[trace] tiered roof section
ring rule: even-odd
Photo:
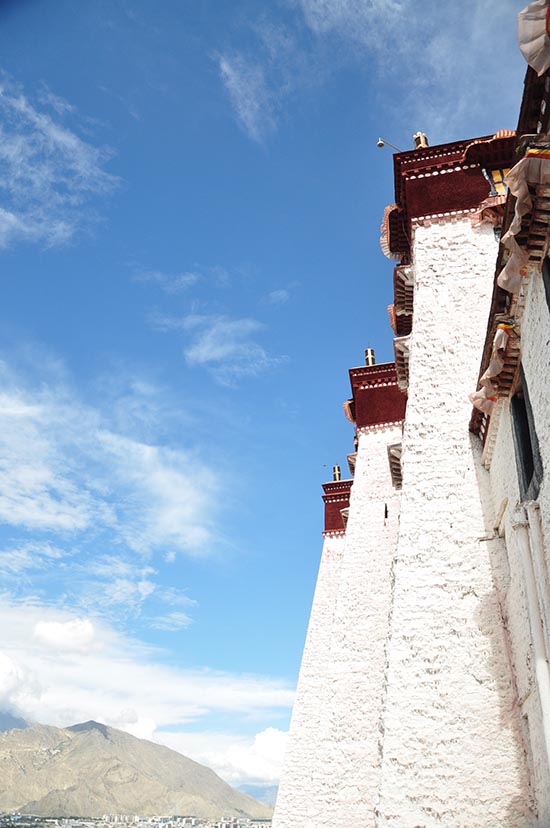
[[[351,488],[353,483],[352,478],[347,480],[333,481],[323,484],[323,499],[325,507],[324,535],[333,535],[344,534],[347,520],[347,511],[349,508]]]
[[[472,140],[454,142],[431,147],[430,146],[394,154],[395,206],[387,212],[386,227],[386,245],[390,253],[404,263],[409,262],[413,223],[447,218],[457,215],[478,211],[485,201],[488,206],[503,195],[502,173],[514,164],[515,134],[507,131]]]
[[[399,388],[395,362],[353,368],[349,371],[352,393],[352,398],[346,403],[350,419],[360,428],[378,427],[387,424],[397,423],[404,420],[406,407],[406,397]]]

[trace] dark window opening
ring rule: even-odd
[[[533,416],[522,366],[520,366],[521,384],[511,400],[511,412],[520,494],[522,500],[536,499],[539,493],[543,475],[543,470]]]
[[[542,275],[547,305],[550,311],[550,257],[545,257],[542,268]]]

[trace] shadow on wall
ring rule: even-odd
[[[525,795],[515,797],[509,802],[508,811],[509,825],[536,825],[536,807],[532,781],[533,769],[527,723],[521,715],[510,639],[508,628],[505,598],[510,582],[510,571],[506,546],[503,538],[497,537],[479,544],[488,557],[494,589],[480,597],[476,618],[482,632],[490,642],[491,658],[487,665],[495,684],[500,705],[500,722],[503,729],[511,729],[515,735],[516,753],[516,764],[520,777],[521,790],[525,791]],[[471,434],[472,461],[475,470],[486,538],[494,536],[495,512],[491,491],[489,473],[481,464],[482,447],[479,439]],[[508,670],[502,674],[503,653]],[[499,618],[501,622],[497,629],[494,624],[494,617]]]

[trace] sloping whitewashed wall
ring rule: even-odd
[[[492,545],[501,547],[506,555],[501,582],[502,602],[510,636],[510,650],[516,677],[518,704],[528,760],[531,770],[540,826],[550,825],[550,773],[548,749],[545,743],[540,693],[534,669],[535,656],[528,604],[525,573],[517,531],[514,527],[520,495],[509,400],[499,402],[501,408],[494,451],[489,473],[491,498],[488,510],[494,526],[502,512],[501,528],[502,540],[494,541]],[[534,611],[540,620],[546,649],[546,658],[550,657],[550,636],[548,624],[548,597],[550,593],[550,411],[549,397],[550,385],[550,314],[540,272],[534,272],[528,289],[521,333],[521,355],[544,470],[544,474],[538,498],[538,508],[532,516],[532,521],[540,520],[543,544],[542,565],[537,573],[538,596]],[[532,542],[533,526],[528,533]]]
[[[279,789],[273,827],[302,826],[313,825],[311,817],[322,794],[322,770],[319,765],[319,736],[323,723],[323,700],[329,668],[329,660],[334,617],[345,538],[343,534],[339,536],[330,535],[325,538],[298,682],[285,756],[284,766]]]
[[[380,779],[381,737],[381,713],[386,664],[386,651],[392,602],[393,566],[398,531],[400,493],[392,486],[387,447],[401,440],[402,426],[383,427],[360,433],[355,476],[351,494],[349,518],[331,641],[330,666],[324,703],[325,715],[319,759],[324,771],[325,784],[318,814],[307,828],[347,828],[351,825],[374,826],[374,806]]]
[[[400,441],[401,426],[389,426],[360,433],[346,538],[326,538],[299,679],[283,773],[272,828],[337,828],[357,824],[365,828],[374,824],[373,797],[377,789],[380,757],[380,719],[391,596],[391,574],[399,517],[399,495],[392,485],[386,446]]]
[[[273,823],[274,828],[537,828],[550,827],[550,764],[544,733],[543,700],[534,666],[537,653],[533,635],[533,588],[529,599],[525,576],[525,546],[519,543],[517,508],[520,498],[508,401],[500,401],[500,417],[490,471],[483,464],[481,442],[468,431],[471,409],[467,394],[476,386],[493,285],[497,243],[491,225],[474,226],[466,217],[415,227],[413,245],[415,287],[413,328],[410,340],[408,407],[403,435],[400,425],[361,430],[346,536],[326,538],[295,703],[285,767]],[[540,576],[534,590],[544,642],[550,656],[550,447],[550,411],[547,382],[550,371],[550,315],[540,273],[530,283],[522,329],[522,357],[545,474],[535,510],[543,549],[534,562]],[[402,441],[403,492],[392,487],[386,447]],[[533,543],[534,523],[524,528]]]
[[[484,540],[488,532],[479,486],[481,446],[468,430],[471,409],[467,393],[476,385],[490,302],[497,249],[493,228],[484,225],[474,228],[467,218],[415,228],[413,250],[415,280],[414,321],[410,344],[410,385],[402,454],[403,487],[383,727],[384,733],[380,796],[376,826],[398,828],[525,828],[535,824],[514,684],[495,579],[495,551]]]

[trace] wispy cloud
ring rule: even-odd
[[[392,102],[397,102],[401,119],[414,119],[437,140],[447,140],[452,130],[470,131],[477,120],[488,114],[498,118],[509,109],[515,114],[518,102],[519,82],[524,66],[517,47],[515,14],[526,4],[521,0],[467,0],[457,5],[432,0],[419,4],[411,0],[295,0],[303,15],[305,23],[316,36],[346,43],[348,50],[346,57],[372,69],[372,59],[386,90],[389,82],[393,85]],[[500,53],[506,52],[510,57],[495,70],[494,51],[487,44],[498,44]]]
[[[96,497],[78,452],[68,450],[68,444],[87,442],[87,431],[81,433],[79,419],[90,429],[97,428],[97,414],[90,410],[83,410],[62,391],[57,395],[45,386],[29,394],[14,385],[5,385],[0,395],[0,519],[10,525],[33,529],[44,529],[60,531],[73,531],[85,529],[92,520],[108,521],[112,512],[103,500]]]
[[[40,104],[53,110],[57,115],[62,117],[69,113],[76,113],[76,107],[61,97],[52,92],[47,85],[44,85],[37,97]]]
[[[85,530],[97,532],[108,529],[117,540],[136,552],[146,554],[154,550],[197,553],[215,542],[216,500],[220,484],[219,475],[200,460],[196,453],[143,441],[115,430],[109,413],[85,405],[62,384],[24,387],[21,378],[4,375],[3,390],[0,394],[0,517],[6,524],[27,529],[78,535]],[[30,549],[28,545],[19,555],[21,566]],[[12,549],[12,565],[16,557]]]
[[[77,587],[76,593],[73,597],[73,602],[92,612],[101,605],[103,617],[126,618],[135,618],[140,615],[146,602],[159,588],[154,578],[156,572],[154,568],[139,560],[133,559],[119,551],[116,556],[111,554],[97,556],[92,565],[87,562],[73,567],[73,574]]]
[[[276,99],[267,82],[264,68],[241,54],[232,54],[219,57],[219,71],[236,113],[238,120],[252,139],[259,142],[276,126]]]
[[[138,437],[136,431],[143,431],[143,421],[118,410],[115,383],[102,410],[86,404],[71,390],[60,369],[49,371],[47,358],[37,360],[41,367],[40,381],[36,383],[22,370],[16,371],[3,362],[0,374],[0,517],[4,525],[0,546],[0,583],[14,595],[25,596],[32,588],[56,605],[77,607],[123,625],[138,618],[143,625],[174,632],[189,624],[194,603],[183,591],[165,587],[153,561],[165,567],[179,555],[205,555],[223,548],[224,542],[220,530],[220,497],[222,473],[203,461],[195,448],[182,449]],[[124,409],[138,407],[144,393],[147,401],[152,388],[148,382],[134,382],[132,404],[126,387]],[[150,421],[156,415],[153,408],[147,415],[147,431],[155,432]]]
[[[298,0],[297,4],[301,7],[307,25],[317,34],[337,33],[347,39],[368,47],[388,51],[396,43],[390,45],[386,38],[387,34],[394,31],[403,21],[403,15],[409,13],[412,5],[411,0]],[[406,26],[401,37],[406,38]]]
[[[253,43],[252,48],[228,50],[217,56],[220,75],[234,109],[238,121],[250,138],[261,144],[277,126],[283,110],[283,102],[299,87],[311,83],[314,75],[312,56],[305,53],[295,32],[287,25],[263,14],[256,19],[249,21],[247,34]]]
[[[4,576],[16,576],[20,577],[26,573],[46,568],[55,561],[57,562],[68,555],[67,551],[54,546],[47,543],[25,543],[0,550],[0,574]]]
[[[264,324],[252,318],[234,318],[223,315],[211,315],[191,314],[181,318],[175,317],[155,316],[152,321],[156,328],[163,331],[180,330],[191,340],[184,350],[186,362],[192,366],[205,367],[221,385],[233,385],[242,379],[259,375],[266,369],[283,363],[287,357],[269,355],[262,345],[255,338],[265,330]]]
[[[155,616],[149,619],[150,626],[156,629],[166,631],[176,631],[188,627],[192,622],[192,618],[186,613],[182,611],[177,611],[175,610],[163,615]]]
[[[230,283],[234,275],[242,278],[242,271],[238,269],[234,273],[230,273],[226,268],[219,265],[212,266],[195,263],[184,269],[173,272],[169,272],[159,269],[150,269],[141,267],[134,262],[130,262],[129,266],[134,270],[133,280],[138,283],[147,284],[158,287],[164,292],[169,295],[189,292],[191,288],[201,285],[205,286],[225,287]]]
[[[285,289],[279,289],[270,292],[267,296],[267,303],[274,305],[281,305],[285,304],[289,301],[290,297],[290,292]]]
[[[95,555],[93,560],[72,561],[64,578],[66,585],[65,598],[71,606],[87,613],[92,613],[111,623],[139,622],[146,627],[168,631],[179,631],[193,623],[192,612],[197,605],[196,601],[188,596],[184,589],[166,586],[160,582],[158,569],[118,548],[116,554]]]
[[[7,76],[0,78],[0,194],[0,248],[19,241],[39,241],[51,246],[66,243],[90,217],[90,206],[93,198],[111,192],[118,182],[117,178],[105,170],[104,166],[111,156],[111,152],[103,147],[97,147],[80,137],[77,131],[65,122],[68,117],[75,121],[74,107],[48,90],[42,91],[36,104]]]
[[[119,517],[119,530],[130,547],[143,552],[153,548],[184,550],[190,552],[204,550],[215,537],[213,516],[218,512],[212,507],[219,493],[220,481],[215,471],[201,462],[197,456],[179,449],[148,444],[102,429],[97,434],[98,445],[111,470],[110,478],[117,491],[113,503]]]
[[[405,137],[419,128],[427,129],[435,140],[447,140],[451,131],[467,133],[476,128],[476,120],[505,118],[508,111],[516,112],[523,64],[516,44],[515,15],[525,4],[524,0],[466,0],[458,5],[431,0],[419,4],[411,0],[289,0],[296,13],[294,19],[286,17],[284,25],[277,20],[275,11],[269,20],[264,13],[249,24],[248,44],[219,56],[220,74],[241,125],[253,140],[264,142],[283,118],[286,106],[293,93],[316,87],[332,74],[351,64],[367,73],[375,94],[377,85],[384,90],[384,106],[390,99],[386,123],[398,113],[400,123],[390,123],[393,130],[405,128]],[[495,52],[489,43],[510,58],[495,71]],[[509,125],[499,121],[498,127]]]
[[[164,291],[169,294],[174,294],[187,291],[191,287],[197,284],[201,278],[201,274],[193,271],[186,271],[181,273],[171,274],[160,271],[144,271],[135,276],[135,280],[139,282],[156,284]]]

